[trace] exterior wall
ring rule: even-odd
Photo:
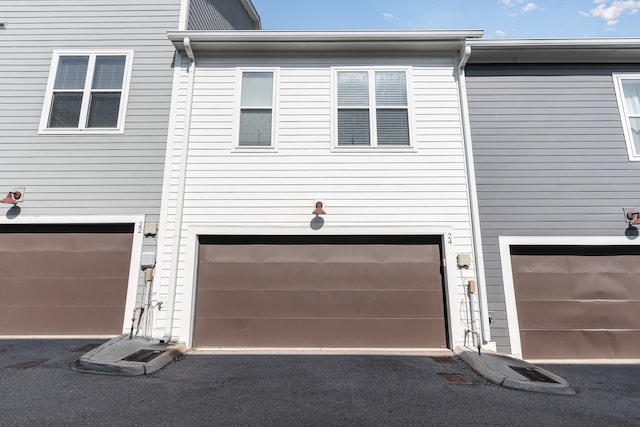
[[[252,30],[257,29],[256,24],[251,18],[247,11],[240,0],[190,0],[188,23],[187,29],[203,31],[206,30],[231,30],[235,29],[242,30]]]
[[[19,185],[26,188],[25,201],[20,205],[23,216],[48,215],[115,215],[144,213],[156,218],[159,210],[173,71],[171,65],[174,49],[164,33],[178,26],[180,0],[146,0],[134,2],[123,0],[100,1],[90,0],[80,2],[68,0],[48,1],[7,0],[2,3],[2,19],[8,22],[6,29],[0,31],[0,159],[0,189],[5,192]],[[124,134],[81,134],[39,135],[38,130],[53,51],[64,50],[133,50],[133,69],[130,86]]]
[[[636,183],[640,177],[640,164],[629,162],[611,72],[640,72],[640,66],[608,65],[469,65],[466,70],[470,114],[489,308],[489,313],[495,321],[490,329],[500,351],[510,352],[498,236],[604,236],[624,238],[626,226],[622,208],[638,208]]]
[[[176,228],[176,203],[180,204],[179,176],[183,145],[188,138],[188,152],[173,334],[174,338],[187,342],[191,317],[196,241],[194,237],[198,232],[241,234],[400,234],[446,232],[445,250],[448,254],[449,267],[455,269],[455,253],[472,253],[467,183],[454,57],[389,59],[291,58],[248,59],[242,58],[203,58],[197,56],[195,74],[187,73],[185,58],[176,103],[176,129],[168,150],[167,163],[171,170],[165,184],[163,228],[167,229],[166,238],[159,241],[161,269],[155,281],[161,283],[159,299],[168,299],[173,240]],[[413,66],[412,92],[414,145],[412,150],[365,150],[360,152],[332,150],[332,99],[331,66]],[[276,88],[276,150],[235,150],[237,137],[234,132],[239,92],[238,67],[256,67],[279,68]],[[464,284],[476,274],[472,268],[449,273],[448,279],[455,292],[450,298],[452,325],[459,337],[468,319]],[[326,212],[324,227],[314,231],[310,225],[315,200],[323,200]],[[195,79],[192,100],[188,90],[190,76]]]

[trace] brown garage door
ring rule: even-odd
[[[443,347],[447,346],[439,245],[437,238],[335,237],[316,239],[289,236],[254,238],[251,242],[242,237],[202,237],[200,246],[194,346],[339,347]]]
[[[546,247],[522,246],[512,248],[511,255],[523,357],[528,358],[576,358],[580,359],[597,358],[640,358],[640,248],[632,246],[559,246]]]
[[[83,225],[58,226],[40,225],[13,225],[0,227],[0,335],[88,335],[117,334],[122,332],[132,244],[132,225],[97,226]]]

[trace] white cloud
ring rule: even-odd
[[[628,0],[616,0],[612,1],[608,0],[594,0],[594,4],[599,5],[588,12],[581,11],[579,15],[591,17],[599,18],[607,22],[607,25],[611,27],[616,25],[619,21],[619,18],[624,14],[634,14],[640,11],[640,1]]]
[[[383,13],[383,18],[386,22],[387,21],[395,19],[394,15],[393,15],[389,13]]]
[[[527,3],[522,9],[522,11],[526,13],[527,12],[533,11],[539,8],[538,7],[536,4],[532,3]]]
[[[500,0],[500,3],[504,5],[504,6],[511,7],[518,5],[516,4],[520,4],[524,3],[524,0]]]
[[[503,31],[501,30],[497,30],[496,29],[495,34],[500,37],[505,37],[506,35],[507,34]]]

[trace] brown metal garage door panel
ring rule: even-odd
[[[53,232],[0,232],[0,268],[4,276],[0,284],[0,335],[59,335],[116,334],[121,332],[128,282],[132,241],[132,232],[112,231],[110,226],[105,226],[102,230],[87,232],[77,231],[78,226],[46,226],[57,230]],[[94,230],[98,226],[85,226]]]
[[[529,330],[521,332],[522,348],[524,357],[531,359],[547,359],[551,358],[558,359],[619,359],[623,358],[636,359],[640,353],[640,344],[638,340],[638,331],[630,330],[618,330],[614,331],[600,330],[550,330],[544,331]],[[553,352],[549,350],[550,343],[553,343]]]
[[[345,261],[339,263],[331,262],[314,263],[310,262],[297,262],[287,263],[271,261],[273,262],[226,262],[201,264],[200,273],[209,279],[203,285],[210,289],[256,289],[256,278],[259,278],[260,289],[345,289],[397,289],[398,270],[403,271],[403,278],[402,288],[408,290],[433,290],[441,293],[442,285],[435,281],[424,281],[423,277],[440,277],[440,265],[435,263],[357,263]],[[367,281],[363,281],[361,277],[367,277]]]
[[[526,358],[624,358],[640,356],[640,287],[637,279],[640,272],[640,251],[636,247],[512,247],[512,268],[523,355]]]
[[[196,346],[376,347],[446,347],[446,335],[439,244],[330,244],[201,244],[200,250],[194,342]]]
[[[303,318],[307,317],[334,318],[394,318],[409,317],[420,318],[427,312],[432,313],[435,318],[444,318],[442,294],[437,292],[401,291],[289,291],[257,291],[201,291],[198,296],[198,308],[205,313],[216,313],[216,317],[269,318]]]
[[[434,343],[442,343],[444,339],[444,330],[442,319],[299,319],[288,319],[217,319],[200,319],[196,327],[201,331],[197,335],[197,345],[233,346],[244,347],[289,347],[390,348],[434,347]]]

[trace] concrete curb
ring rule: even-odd
[[[178,358],[186,351],[184,344],[160,344],[156,341],[140,338],[129,339],[129,334],[123,334],[88,352],[72,363],[71,369],[79,372],[108,375],[137,376],[152,374]],[[140,350],[162,351],[159,355],[147,362],[139,362],[122,360]]]
[[[519,359],[503,354],[485,350],[479,355],[477,352],[464,347],[457,347],[455,351],[457,355],[475,371],[480,375],[494,383],[507,388],[525,391],[566,395],[574,395],[576,394],[567,381],[561,377],[549,371]],[[542,382],[530,380],[517,372],[511,367],[520,367],[536,371],[556,381],[556,383]]]

